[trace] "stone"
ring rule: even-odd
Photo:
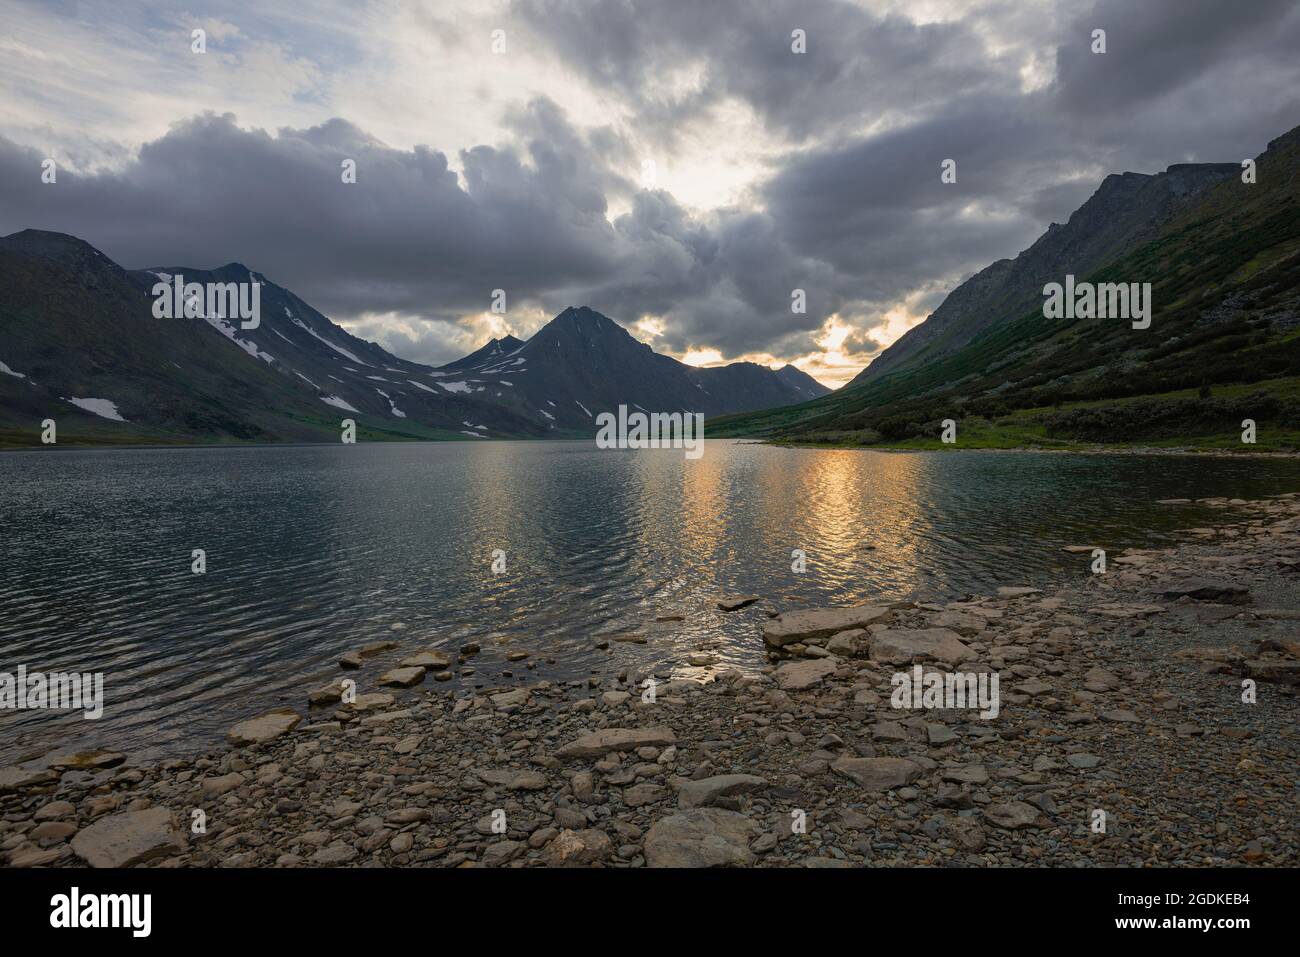
[[[630,807],[637,807],[660,802],[668,798],[671,793],[663,785],[651,783],[644,783],[625,788],[623,792],[623,801]]]
[[[717,607],[725,612],[729,612],[741,609],[760,601],[760,596],[750,595],[744,596],[729,596],[718,600]]]
[[[869,643],[869,633],[864,629],[850,629],[835,634],[826,644],[825,651],[833,655],[845,657],[860,657],[865,656]]]
[[[787,612],[764,623],[762,629],[764,640],[768,646],[777,647],[829,638],[838,632],[863,628],[890,615],[893,610],[887,607],[866,605],[846,608],[810,609]]]
[[[490,696],[492,703],[498,710],[507,710],[516,709],[527,703],[530,698],[530,692],[524,688],[519,688]]]
[[[49,767],[62,770],[97,770],[115,767],[124,763],[127,757],[124,753],[106,750],[92,750],[62,755],[51,759],[48,763]]]
[[[309,706],[317,706],[340,703],[345,689],[344,680],[340,679],[325,686],[309,692],[308,697]]]
[[[819,683],[837,669],[839,660],[833,657],[802,660],[782,664],[776,671],[776,680],[780,688],[786,691],[806,689]]]
[[[527,849],[527,845],[523,842],[510,840],[502,840],[489,845],[481,857],[481,862],[486,866],[500,866],[514,860],[523,854]]]
[[[509,790],[517,790],[536,791],[544,789],[547,785],[547,779],[543,774],[534,771],[484,770],[475,771],[475,775],[488,784],[505,788]]]
[[[852,758],[844,757],[830,763],[830,770],[850,779],[867,791],[886,791],[912,783],[923,773],[922,765],[908,759],[893,757],[878,757]]]
[[[933,627],[950,629],[960,635],[967,637],[974,637],[984,632],[988,626],[987,621],[983,618],[978,616],[950,610],[940,614],[933,619],[931,623]]]
[[[997,596],[1004,598],[1018,598],[1041,593],[1041,589],[1033,587],[1019,586],[1003,586],[997,588]]]
[[[715,808],[694,808],[679,811],[654,823],[645,836],[644,853],[647,865],[653,868],[696,868],[748,866],[754,862],[755,856],[749,846],[757,827],[748,818],[736,812]]]
[[[441,670],[447,668],[452,660],[444,653],[434,650],[426,650],[407,657],[399,662],[400,666],[404,668],[422,668],[428,670]]]
[[[926,629],[885,629],[875,632],[870,643],[871,659],[894,665],[910,664],[914,658],[922,657],[941,661],[951,665],[974,656],[972,649],[961,641],[956,632],[946,628],[930,628]]]
[[[931,723],[926,725],[928,741],[931,746],[942,746],[958,740],[958,735],[944,724]]]
[[[75,824],[65,821],[47,821],[38,825],[27,834],[29,838],[43,845],[65,841],[77,832],[78,828]]]
[[[76,818],[76,806],[67,801],[54,801],[40,807],[33,816],[34,820],[41,821],[61,820],[68,818]]]
[[[1101,762],[1101,758],[1095,755],[1083,753],[1076,753],[1065,756],[1068,764],[1075,768],[1082,769],[1090,769],[1098,766]]]
[[[576,831],[566,828],[558,833],[546,846],[541,853],[541,862],[552,867],[563,867],[584,866],[603,861],[611,855],[613,850],[612,843],[607,835],[599,829],[590,828]]]
[[[14,766],[0,769],[0,793],[7,791],[16,790],[43,785],[59,781],[60,776],[58,772],[45,768],[36,769]]]
[[[1199,601],[1241,604],[1249,600],[1249,587],[1225,581],[1201,578],[1191,578],[1179,582],[1169,583],[1158,587],[1158,594],[1167,599],[1174,600],[1184,597]]]
[[[631,751],[643,746],[669,746],[678,742],[675,734],[669,727],[658,726],[654,727],[629,729],[619,728],[604,729],[586,734],[557,750],[558,756],[565,759],[598,758],[612,752]]]
[[[171,812],[167,808],[157,807],[138,811],[128,811],[103,818],[78,832],[71,842],[72,851],[90,866],[98,868],[124,868],[181,852],[185,846],[185,836],[173,825]]]
[[[200,790],[202,798],[212,798],[220,796],[243,785],[245,781],[242,775],[236,772],[230,773],[219,777],[207,778],[200,783]]]
[[[1040,812],[1034,806],[1018,801],[1012,801],[1005,803],[992,805],[985,809],[984,814],[986,820],[998,827],[1006,829],[1017,829],[1037,825]]]
[[[331,865],[348,863],[357,857],[358,853],[353,847],[340,840],[318,850],[309,858],[313,863],[321,865]]]
[[[989,779],[988,771],[981,765],[971,765],[969,766],[947,769],[941,773],[942,780],[959,783],[981,784],[986,783]]]
[[[237,747],[264,743],[275,739],[289,732],[300,723],[301,717],[291,709],[280,709],[249,719],[234,726],[227,734],[227,740]]]
[[[410,687],[422,681],[426,673],[426,669],[422,667],[400,667],[389,670],[378,678],[380,685],[400,687]]]
[[[769,787],[768,781],[760,776],[746,774],[724,774],[681,783],[678,788],[678,803],[681,808],[692,808],[709,806],[719,798],[754,792]]]
[[[1125,709],[1116,709],[1101,713],[1102,720],[1118,723],[1136,723],[1140,720],[1132,711]]]

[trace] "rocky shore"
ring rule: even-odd
[[[719,672],[708,683],[629,673],[479,692],[444,683],[477,649],[413,648],[397,669],[372,666],[373,647],[343,656],[338,683],[304,691],[301,708],[266,714],[232,728],[228,750],[138,767],[124,754],[91,751],[0,769],[0,855],[9,866],[962,866],[1295,866],[1300,860],[1300,638],[1300,496],[1259,501],[1202,500],[1223,510],[1223,524],[1188,530],[1179,547],[1110,555],[1106,573],[1090,574],[1091,543],[1071,547],[1082,573],[1071,585],[1046,589],[1024,585],[945,604],[898,603],[848,609],[786,610],[753,595],[722,600],[754,620],[754,641],[765,643],[772,664],[760,675]],[[921,675],[998,676],[998,714],[985,718],[973,707],[896,707],[896,677],[919,666]]]

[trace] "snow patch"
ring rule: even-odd
[[[75,406],[98,416],[115,421],[126,422],[117,409],[116,403],[110,400],[97,398],[83,398],[72,397],[65,399]]]
[[[321,401],[327,404],[337,408],[359,414],[360,412],[340,397],[331,395],[326,397],[321,397]]]
[[[21,379],[27,378],[27,376],[14,370],[9,367],[2,361],[0,361],[0,373]]]

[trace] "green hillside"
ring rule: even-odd
[[[1123,319],[1045,320],[1040,306],[992,324],[957,351],[913,363],[806,404],[708,422],[710,436],[763,436],[776,441],[861,446],[937,447],[943,418],[958,420],[958,447],[1071,446],[1113,443],[1258,449],[1300,447],[1300,212],[1300,128],[1271,143],[1257,161],[1258,182],[1246,185],[1238,175],[1224,180],[1161,229],[1159,234],[1095,271],[1076,276],[1079,281],[1152,283],[1153,315],[1150,329],[1135,330]],[[1243,417],[1258,422],[1258,445],[1246,447],[1239,441]]]

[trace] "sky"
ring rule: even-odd
[[[114,3],[0,1],[0,235],[31,227],[74,233],[128,268],[245,264],[295,293],[344,326],[406,358],[440,365],[508,332],[525,338],[569,305],[587,305],[613,318],[658,351],[703,366],[739,360],[796,365],[833,388],[844,383],[977,270],[1026,249],[1052,222],[1064,222],[1110,172],[1157,172],[1180,162],[1240,162],[1300,123],[1300,4],[1290,0],[626,0],[520,0]],[[56,161],[56,182],[41,182],[43,160]],[[955,160],[955,182],[942,182],[943,162]],[[505,291],[505,313],[491,311],[496,289]],[[342,181],[346,161],[355,162],[356,182]],[[1095,52],[1095,30],[1105,30],[1105,53]]]

